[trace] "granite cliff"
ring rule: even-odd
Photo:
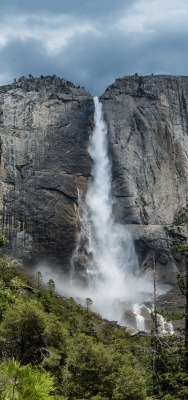
[[[17,82],[0,88],[0,106],[1,180],[0,195],[1,225],[3,230],[10,239],[10,250],[18,257],[28,259],[54,257],[60,260],[64,265],[68,264],[74,247],[75,247],[78,228],[77,206],[78,190],[85,192],[88,178],[90,174],[91,164],[87,151],[89,134],[92,128],[93,102],[91,95],[84,90],[56,76],[35,78],[29,76],[20,78]]]
[[[158,279],[173,284],[176,280],[176,274],[182,259],[169,251],[171,245],[185,243],[186,239],[187,208],[188,168],[188,77],[154,76],[139,77],[136,73],[134,76],[117,79],[113,85],[109,86],[101,98],[103,105],[105,120],[107,121],[109,137],[109,149],[112,161],[113,179],[113,193],[116,199],[114,210],[117,222],[121,224],[128,224],[136,241],[136,246],[143,270],[152,264],[153,253],[155,254]]]
[[[92,129],[94,108],[91,94],[58,77],[32,78],[21,77],[17,82],[0,88],[0,144],[1,166],[0,207],[2,229],[10,238],[10,249],[18,256],[28,259],[54,257],[64,265],[68,265],[75,245],[79,229],[78,206],[78,189],[85,193],[91,169],[91,163],[87,150],[89,138]],[[152,266],[153,250],[156,256],[158,279],[170,283],[174,283],[177,269],[182,267],[181,257],[177,257],[169,251],[169,245],[176,243],[180,244],[186,242],[187,202],[188,138],[188,77],[153,76],[141,77],[137,75],[118,79],[110,86],[100,98],[103,104],[104,114],[108,127],[110,156],[112,161],[114,206],[115,217],[118,223],[127,225],[133,234],[142,269]]]

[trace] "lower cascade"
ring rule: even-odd
[[[153,285],[148,279],[139,276],[139,268],[138,261],[131,236],[124,226],[115,223],[113,213],[113,204],[114,200],[111,191],[111,163],[108,154],[107,127],[103,118],[102,105],[96,96],[94,99],[95,108],[94,121],[94,129],[90,140],[89,153],[93,162],[92,177],[84,203],[79,195],[80,210],[81,230],[72,263],[72,295],[82,299],[88,297],[92,299],[93,303],[93,310],[100,313],[102,316],[111,320],[114,319],[120,323],[126,324],[126,316],[125,309],[131,309],[138,324],[138,328],[144,329],[144,318],[133,310],[137,309],[133,306],[149,298],[153,291]],[[80,268],[80,258],[84,259],[86,268]]]
[[[157,315],[158,329],[159,333],[161,336],[168,335],[168,334],[173,335],[174,333],[174,331],[173,326],[171,322],[167,322],[163,316],[161,315]]]
[[[145,322],[144,318],[141,314],[140,312],[141,312],[139,305],[135,303],[133,307],[133,311],[136,316],[136,324],[139,331],[145,331],[146,327],[145,329]]]

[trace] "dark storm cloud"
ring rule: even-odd
[[[94,94],[101,94],[109,84],[119,77],[136,73],[143,74],[159,73],[183,75],[187,75],[187,64],[188,58],[186,50],[188,35],[187,19],[188,15],[188,5],[187,0],[137,0],[133,1],[117,0],[100,0],[91,1],[87,0],[37,1],[28,2],[20,0],[14,0],[14,2],[8,0],[1,5],[0,30],[0,83],[8,83],[21,76],[30,74],[34,76],[55,74],[71,81],[77,85],[83,86]]]

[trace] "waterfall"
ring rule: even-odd
[[[131,307],[142,299],[143,285],[143,280],[138,277],[139,269],[138,262],[131,236],[125,228],[115,223],[113,212],[113,206],[114,200],[112,195],[111,180],[112,182],[111,167],[111,163],[108,152],[107,127],[103,117],[102,105],[97,97],[95,97],[94,129],[90,139],[89,152],[93,163],[92,174],[92,178],[87,191],[84,207],[82,201],[80,204],[82,227],[82,231],[78,239],[82,241],[77,246],[77,250],[82,248],[82,258],[83,256],[83,231],[87,238],[85,241],[85,254],[87,254],[87,267],[85,275],[81,271],[82,279],[84,277],[84,284],[80,290],[76,290],[78,296],[90,297],[93,301],[93,309],[101,314],[106,318],[118,320],[124,309]],[[78,284],[78,279],[72,279],[74,290]]]
[[[118,302],[123,300],[126,296],[126,284],[128,277],[135,275],[138,268],[138,264],[132,241],[130,235],[115,224],[113,214],[113,200],[111,192],[111,164],[108,153],[107,127],[103,118],[102,105],[96,97],[94,99],[95,106],[94,123],[94,128],[89,147],[89,153],[93,162],[92,175],[92,180],[89,186],[86,198],[86,202],[88,209],[89,218],[88,219],[89,235],[88,251],[91,255],[91,259],[87,269],[89,284],[91,291],[97,293],[96,301],[99,308],[108,308],[108,315],[112,314],[112,308],[116,307]],[[102,301],[103,305],[99,306]]]
[[[141,308],[138,304],[134,304],[133,309],[134,314],[135,314],[137,328],[139,331],[143,331],[147,330],[145,328],[145,322],[144,318],[141,314]]]
[[[138,263],[133,244],[130,235],[115,224],[113,214],[113,199],[111,193],[111,163],[108,154],[107,127],[103,119],[102,105],[96,97],[94,98],[95,106],[95,112],[94,119],[95,127],[93,131],[89,148],[89,153],[92,159],[93,163],[92,175],[93,179],[89,187],[86,198],[86,203],[88,207],[90,235],[89,236],[89,251],[92,255],[92,261],[88,269],[90,284],[95,287],[104,286],[117,295],[117,285],[120,289],[120,282],[123,282],[131,273],[132,277],[138,271]]]
[[[112,168],[108,148],[108,135],[107,126],[103,118],[102,104],[94,97],[95,110],[94,117],[94,128],[91,136],[88,150],[92,161],[91,179],[88,186],[88,190],[85,197],[78,189],[78,204],[79,230],[76,247],[72,256],[70,274],[61,274],[45,262],[36,266],[35,272],[41,271],[46,284],[51,277],[55,282],[57,292],[68,297],[72,296],[78,303],[85,304],[85,299],[89,297],[92,301],[92,310],[100,314],[104,318],[114,320],[130,329],[149,332],[152,328],[152,320],[151,315],[154,291],[156,295],[154,288],[153,276],[145,274],[141,276],[138,260],[136,255],[132,238],[126,227],[116,223],[113,211],[115,199],[112,194]],[[160,335],[173,334],[173,327],[171,323],[167,323],[164,318],[158,316]],[[157,285],[156,289],[160,289],[159,294],[163,294],[171,288],[161,287]]]
[[[51,277],[55,281],[57,291],[65,296],[74,297],[77,302],[84,304],[86,298],[91,298],[93,311],[100,313],[102,317],[117,321],[123,325],[141,330],[150,331],[152,322],[150,315],[151,310],[143,304],[148,301],[152,307],[154,290],[152,277],[147,275],[141,276],[132,238],[125,226],[116,223],[113,212],[114,199],[112,195],[112,189],[111,185],[112,179],[111,163],[108,150],[108,136],[107,127],[103,117],[102,105],[97,98],[94,98],[95,107],[94,120],[94,129],[90,138],[89,153],[93,163],[91,178],[86,196],[82,195],[81,191],[78,191],[78,212],[80,229],[77,240],[77,244],[72,257],[71,267],[71,274],[62,276],[48,265],[40,265],[37,270],[41,271],[46,283]],[[161,319],[162,332],[173,329],[172,324],[167,327]]]
[[[166,335],[173,335],[174,333],[174,331],[173,326],[171,322],[167,322],[163,316],[159,314],[157,314],[157,318],[158,326],[159,335],[163,336]]]

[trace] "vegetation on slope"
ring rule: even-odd
[[[82,307],[76,304],[72,298],[68,299],[62,298],[55,293],[55,286],[53,280],[49,281],[46,290],[42,285],[42,276],[38,272],[35,283],[31,282],[23,273],[17,270],[7,257],[2,256],[0,260],[0,399],[21,399],[25,400],[34,399],[95,400],[136,400],[157,399],[161,398],[165,400],[182,399],[187,399],[187,385],[188,375],[183,366],[184,353],[181,340],[174,337],[162,338],[157,337],[156,332],[149,336],[141,336],[130,337],[123,328],[102,319],[90,311],[91,300],[86,298],[86,307]]]

